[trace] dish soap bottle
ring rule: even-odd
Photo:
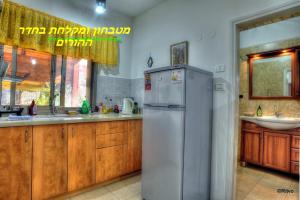
[[[263,114],[261,106],[259,105],[258,109],[257,107],[257,112],[256,113],[258,117],[262,117]]]
[[[84,100],[81,108],[81,113],[84,114],[89,114],[90,110],[90,106],[87,100]]]

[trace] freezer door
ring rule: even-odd
[[[183,69],[173,69],[175,70],[170,70],[159,72],[157,72],[149,74],[150,76],[148,83],[150,82],[151,86],[151,89],[145,85],[145,104],[156,105],[184,105],[185,103],[185,70]]]
[[[169,110],[161,108],[144,108],[143,121],[143,152],[142,161],[143,165],[142,169],[142,195],[145,200],[181,200],[182,196],[183,151],[184,125],[184,110]]]

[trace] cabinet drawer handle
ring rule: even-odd
[[[29,138],[29,133],[27,129],[25,131],[25,143],[27,143]]]

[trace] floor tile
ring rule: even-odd
[[[299,180],[296,178],[288,174],[285,174],[270,170],[262,168],[250,167],[237,167],[236,188],[236,199],[239,200],[299,200]],[[279,189],[285,189],[290,192],[280,192]]]

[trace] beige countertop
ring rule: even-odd
[[[34,116],[32,119],[28,120],[24,120],[12,121],[7,119],[9,118],[5,117],[1,117],[0,120],[0,127],[6,127],[25,126],[40,125],[61,124],[81,123],[86,122],[93,122],[110,121],[127,120],[142,119],[142,115],[140,114],[126,115],[119,114],[115,114],[111,113],[113,114],[97,114],[85,115],[69,116],[64,114],[50,115],[46,115]]]

